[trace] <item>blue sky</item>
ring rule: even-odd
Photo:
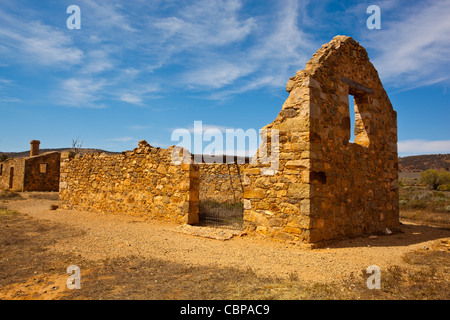
[[[275,119],[288,95],[285,89],[288,79],[303,68],[314,52],[337,35],[349,35],[365,47],[379,74],[398,116],[399,155],[450,153],[450,1],[394,1],[218,0],[188,1],[158,0],[110,1],[70,0],[29,1],[1,0],[0,5],[0,151],[23,151],[29,149],[29,140],[40,139],[42,148],[70,147],[73,139],[78,137],[86,147],[117,151],[132,150],[140,139],[144,139],[154,146],[166,147],[176,144],[170,137],[175,128],[193,129],[194,121],[202,121],[204,128],[236,128],[258,130]],[[370,30],[366,27],[367,7],[374,4],[381,8],[381,30]],[[70,15],[65,11],[69,5],[78,5],[81,11],[81,29],[68,30],[66,22]]]

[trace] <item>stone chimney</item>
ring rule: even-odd
[[[40,141],[36,140],[31,140],[30,142],[31,146],[30,153],[30,157],[39,155],[39,149]]]

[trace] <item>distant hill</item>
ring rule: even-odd
[[[399,159],[399,172],[420,172],[428,169],[445,170],[450,170],[450,154],[433,154],[431,155],[424,155],[401,157]],[[122,152],[115,152],[107,151],[100,149],[95,149],[81,148],[79,153],[105,153],[109,155],[119,154]],[[10,158],[24,157],[28,157],[31,151],[24,151],[22,152],[0,152],[0,155],[5,154]],[[70,151],[73,149],[71,148],[54,148],[52,149],[40,149],[40,153],[52,152],[57,151],[57,152]],[[250,160],[243,158],[246,163]]]
[[[119,154],[122,152],[115,152],[107,151],[99,149],[95,149],[81,148],[80,151],[81,154],[90,153],[105,153],[110,155]],[[0,155],[4,154],[8,156],[8,158],[28,157],[30,155],[30,151],[24,151],[22,152],[0,152]],[[52,149],[40,149],[39,152],[41,154],[48,152],[57,152],[70,151],[74,149],[70,148],[54,148]]]
[[[450,170],[450,154],[434,154],[432,155],[425,155],[411,156],[399,158],[399,172],[419,172],[424,171],[428,169],[445,170]]]

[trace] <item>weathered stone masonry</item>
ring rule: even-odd
[[[397,139],[396,115],[374,67],[370,62],[366,50],[350,37],[338,36],[317,51],[304,70],[298,72],[287,84],[288,97],[276,119],[264,128],[269,132],[273,129],[279,130],[279,171],[273,176],[261,176],[262,165],[251,165],[246,171],[244,198],[244,217],[247,229],[279,240],[318,243],[328,240],[382,231],[386,228],[396,229],[399,224],[398,212]],[[349,143],[350,135],[349,95],[355,98],[355,143]]]
[[[29,191],[59,191],[60,160],[60,152],[50,152],[39,155],[39,141],[35,140],[31,141],[30,157],[8,159],[0,164],[0,190]]]
[[[60,200],[62,209],[79,209],[118,214],[123,214],[148,217],[173,222],[194,224],[198,222],[198,210],[199,194],[204,199],[213,199],[220,202],[235,199],[242,202],[242,172],[248,165],[247,163],[239,164],[195,164],[190,153],[185,150],[185,157],[190,160],[178,165],[172,161],[173,146],[167,149],[154,148],[142,139],[136,149],[113,156],[97,153],[70,158],[64,154],[61,165]]]
[[[243,202],[243,175],[244,171],[248,166],[249,159],[239,158],[227,163],[226,159],[221,163],[203,163],[199,165],[200,174],[199,181],[199,190],[200,200],[213,199],[220,202],[232,201],[233,202]],[[206,158],[206,162],[209,162],[210,159]]]
[[[65,157],[61,162],[60,201],[61,207],[65,209],[79,209],[91,211],[142,216],[178,223],[193,224],[198,222],[198,178],[200,174],[197,165],[186,163],[175,165],[171,159],[173,147],[167,149],[155,148],[144,141],[140,141],[137,148],[119,155],[109,156],[105,154],[87,154],[73,158]]]
[[[244,201],[245,230],[278,240],[319,245],[325,241],[398,228],[398,174],[396,113],[364,48],[350,37],[338,36],[315,53],[304,69],[298,72],[287,84],[288,97],[276,119],[264,128],[270,138],[272,129],[279,132],[278,169],[272,176],[267,168],[272,164],[261,164],[256,157],[251,163],[238,166],[194,164],[190,154],[182,155],[190,159],[185,163],[176,165],[172,161],[173,146],[168,149],[153,148],[143,140],[136,149],[117,156],[90,154],[72,159],[64,158],[61,165],[60,199],[61,207],[145,216],[180,223],[196,224],[198,220],[198,206],[201,195],[219,198],[229,182],[243,184],[243,193],[231,191]],[[350,111],[355,113],[355,141],[350,143]],[[259,149],[272,150],[271,139]],[[349,109],[349,99],[356,101],[354,111]],[[243,171],[244,177],[237,176]],[[208,181],[207,176],[215,177]]]

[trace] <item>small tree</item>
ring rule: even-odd
[[[433,190],[437,190],[441,185],[446,185],[450,183],[450,173],[445,171],[440,172],[436,170],[432,169],[428,169],[428,170],[421,172],[421,183],[422,183],[427,186],[431,189]]]
[[[0,154],[0,162],[6,161],[5,160],[9,157],[5,154],[2,154],[1,156]]]
[[[70,154],[73,156],[77,155],[82,147],[83,142],[79,141],[79,137],[75,138],[77,139],[72,139],[72,150]]]

